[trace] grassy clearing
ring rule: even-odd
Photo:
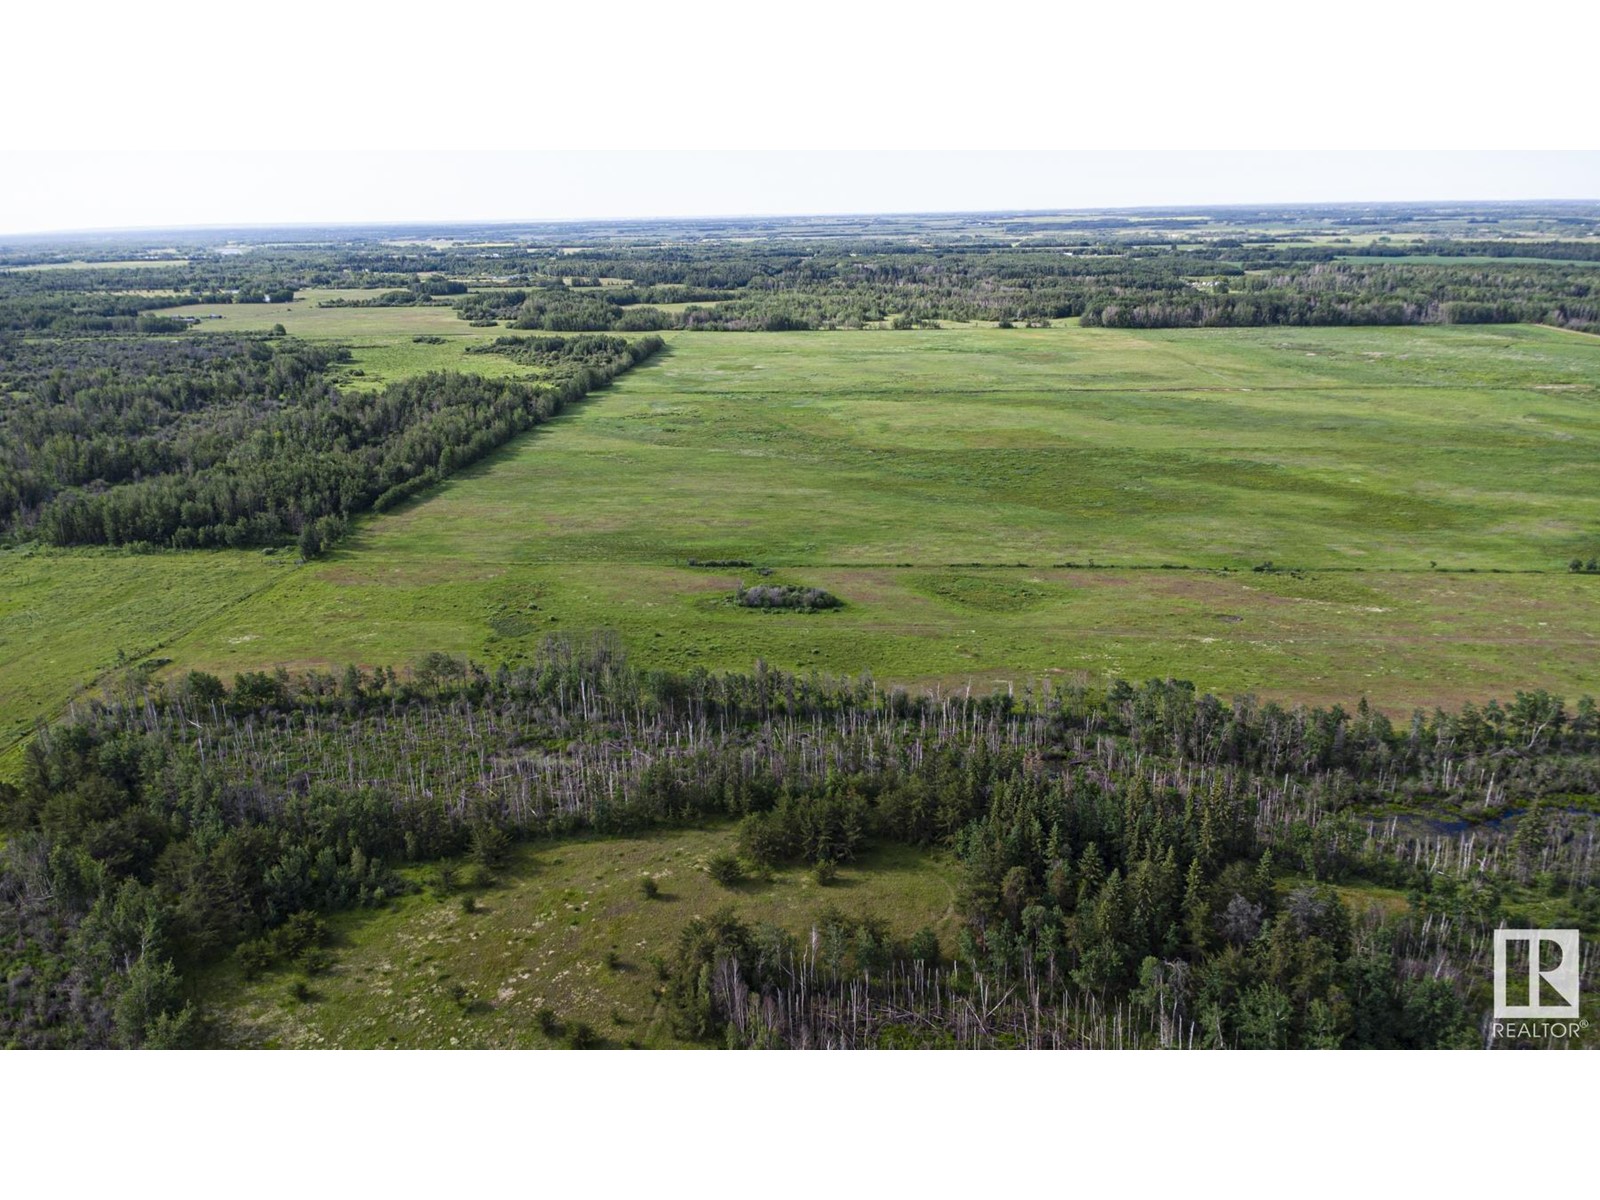
[[[186,258],[151,258],[109,261],[75,261],[23,264],[0,267],[0,272],[8,273],[71,270],[152,269],[185,266],[190,260]]]
[[[161,310],[163,315],[199,317],[196,332],[267,332],[280,323],[292,337],[339,342],[352,348],[352,362],[340,378],[344,386],[377,387],[404,377],[432,370],[459,370],[482,375],[522,377],[529,374],[526,368],[495,355],[466,357],[466,347],[507,334],[504,328],[475,328],[458,318],[450,306],[319,308],[321,301],[336,299],[357,300],[381,294],[381,290],[311,289],[289,304],[193,305]],[[416,337],[443,338],[442,342],[415,342]]]
[[[474,893],[476,912],[465,912],[459,895],[431,889],[392,902],[381,911],[346,913],[332,919],[336,935],[332,969],[309,980],[310,1002],[293,998],[294,971],[285,969],[246,983],[231,963],[216,968],[199,984],[202,1002],[230,1045],[283,1047],[516,1047],[561,1045],[562,1037],[542,1034],[535,1014],[548,1006],[567,1027],[585,1021],[610,1045],[678,1045],[655,990],[661,985],[651,958],[671,959],[680,929],[691,918],[731,904],[751,924],[774,923],[803,936],[822,907],[832,904],[847,915],[879,915],[901,938],[932,924],[948,954],[954,945],[956,865],[946,857],[890,847],[842,869],[835,884],[822,889],[802,869],[786,870],[727,889],[714,884],[701,868],[709,855],[732,846],[731,829],[664,832],[627,839],[586,839],[521,850],[493,888]],[[647,900],[639,882],[647,875],[656,879],[661,894]]]
[[[1400,916],[1409,911],[1410,905],[1405,892],[1364,881],[1353,881],[1329,885],[1349,911],[1352,918],[1358,920],[1375,908],[1385,921]],[[1290,875],[1276,880],[1276,891],[1281,898],[1303,887],[1318,886],[1318,881],[1308,876]]]

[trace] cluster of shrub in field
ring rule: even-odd
[[[820,611],[842,607],[842,600],[821,588],[779,584],[759,584],[746,588],[741,585],[735,594],[736,603],[744,607],[768,610],[784,609],[805,612]]]
[[[659,338],[629,339],[617,336],[584,335],[575,337],[535,337],[501,336],[488,343],[468,347],[468,354],[492,354],[507,357],[519,363],[552,371],[572,373],[586,369],[601,373],[615,370],[619,364],[633,365],[659,350],[664,344]]]

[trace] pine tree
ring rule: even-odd
[[[1206,887],[1200,861],[1197,857],[1191,864],[1187,873],[1182,907],[1183,929],[1190,949],[1197,955],[1204,955],[1212,940],[1212,910],[1206,894]]]

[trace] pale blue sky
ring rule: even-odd
[[[1420,151],[1060,150],[1037,151],[907,150],[643,150],[627,157],[571,150],[327,153],[25,153],[10,160],[21,169],[0,200],[0,232],[235,224],[557,219],[711,215],[800,214],[1350,201],[1600,198],[1600,151]]]

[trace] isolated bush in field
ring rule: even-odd
[[[494,874],[489,868],[480,863],[472,863],[460,874],[459,881],[461,886],[469,888],[486,888],[494,884]]]
[[[562,1029],[562,1024],[553,1008],[546,1006],[542,1006],[535,1011],[535,1022],[542,1034],[548,1037],[553,1038],[559,1035]]]
[[[746,858],[764,866],[772,866],[794,858],[798,852],[799,847],[792,821],[785,819],[786,813],[751,813],[741,820],[738,832],[739,851]]]
[[[582,1050],[599,1048],[603,1043],[596,1031],[587,1022],[575,1022],[569,1031],[567,1040],[570,1048]]]
[[[480,822],[473,825],[470,834],[469,851],[475,863],[482,867],[491,869],[503,865],[509,853],[510,839],[504,830],[487,822]]]
[[[296,962],[306,973],[315,974],[327,970],[332,964],[331,956],[322,948],[329,938],[329,931],[322,917],[308,911],[301,911],[290,916],[284,924],[259,938],[241,944],[236,951],[236,959],[245,978],[252,979],[282,962]]]
[[[825,859],[815,864],[813,871],[814,880],[820,886],[830,886],[837,881],[838,873],[837,864],[830,859]]]
[[[794,585],[760,584],[749,588],[740,588],[736,594],[736,601],[741,606],[766,610],[781,609],[810,612],[842,607],[842,600],[819,588]]]
[[[296,960],[301,969],[308,975],[316,975],[324,973],[331,968],[333,961],[331,954],[327,950],[320,948],[311,948],[301,953]]]
[[[643,897],[648,900],[657,898],[660,893],[659,885],[653,876],[643,876],[640,881],[640,891]]]
[[[293,913],[273,936],[287,957],[298,956],[309,948],[322,945],[327,941],[329,932],[325,921],[315,913],[307,911]]]
[[[254,979],[273,965],[274,957],[264,938],[241,944],[236,951],[236,960],[245,979],[250,980]]]
[[[726,852],[720,852],[710,857],[707,863],[707,872],[715,882],[724,887],[731,887],[739,883],[744,877],[743,867],[736,855]]]
[[[478,910],[478,904],[475,896],[469,893],[460,896],[460,905],[461,911],[465,914],[475,914]]]

